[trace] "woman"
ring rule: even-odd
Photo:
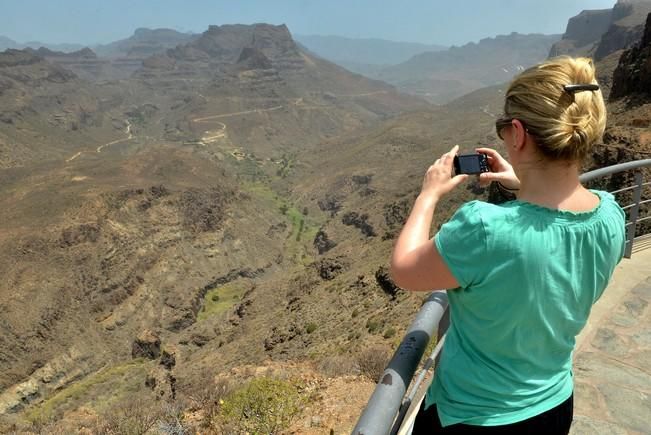
[[[516,193],[517,199],[497,206],[476,200],[463,205],[430,241],[428,237],[433,213],[439,199],[467,179],[467,175],[450,176],[457,145],[428,168],[420,193],[395,246],[391,261],[392,276],[399,287],[415,291],[448,288],[451,323],[436,373],[416,420],[414,433],[567,433],[571,424],[573,403],[572,356],[576,336],[586,323],[592,304],[600,297],[624,251],[624,213],[608,192],[586,190],[579,182],[581,160],[605,131],[606,113],[603,98],[596,84],[594,67],[590,59],[562,57],[531,67],[512,80],[505,97],[504,116],[495,123],[498,136],[504,141],[508,162],[493,149],[477,148],[487,155],[492,172],[481,174],[479,183],[497,182]]]

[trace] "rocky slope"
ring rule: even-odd
[[[4,168],[24,165],[39,160],[45,160],[64,155],[73,150],[85,141],[92,143],[99,141],[113,130],[109,120],[111,116],[108,104],[100,104],[101,93],[97,92],[75,74],[62,66],[48,61],[28,50],[8,50],[0,54],[0,151],[0,167]]]
[[[613,85],[610,97],[614,99],[626,96],[641,98],[645,96],[651,95],[651,12],[647,17],[645,29],[641,40],[635,45],[623,53],[613,77]]]
[[[388,115],[426,106],[422,101],[397,94],[391,87],[353,74],[302,52],[284,26],[214,26],[195,41],[149,58],[135,78],[113,83],[91,84],[57,63],[71,56],[45,51],[10,51],[0,54],[0,105],[2,109],[0,191],[0,268],[6,278],[0,286],[0,374],[0,415],[59,417],[83,403],[98,407],[119,401],[135,390],[153,397],[174,398],[178,371],[192,376],[205,360],[230,359],[229,368],[243,358],[257,362],[267,355],[300,354],[290,338],[305,335],[304,317],[287,319],[253,337],[248,328],[282,314],[290,292],[299,297],[318,276],[334,276],[341,268],[336,261],[315,265],[315,239],[325,215],[316,204],[289,191],[289,179],[323,138],[370,125]],[[74,59],[94,59],[88,51],[73,55]],[[218,350],[232,342],[236,352]]]

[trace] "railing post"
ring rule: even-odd
[[[448,299],[445,291],[433,291],[422,306],[384,372],[359,420],[352,433],[356,435],[383,435],[388,434],[400,407],[403,397],[426,348],[448,305]]]
[[[634,240],[635,239],[636,225],[639,214],[639,209],[643,185],[643,176],[641,171],[635,171],[635,180],[636,188],[633,194],[633,206],[630,212],[630,224],[628,228],[627,238],[624,256],[627,259],[631,257]]]

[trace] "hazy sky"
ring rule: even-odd
[[[137,27],[167,27],[183,31],[202,32],[211,24],[268,22],[274,24],[286,23],[292,33],[305,34],[338,35],[359,38],[378,38],[448,45],[459,45],[482,38],[516,31],[522,33],[563,33],[569,18],[584,9],[600,9],[613,7],[615,0],[381,0],[183,0],[0,0],[0,34],[20,42],[35,40],[51,43],[78,43],[86,45],[109,42],[129,37]]]

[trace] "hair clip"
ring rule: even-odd
[[[563,87],[565,91],[571,94],[575,92],[584,91],[594,91],[599,90],[599,85],[595,84],[570,84],[568,85],[564,85]]]

